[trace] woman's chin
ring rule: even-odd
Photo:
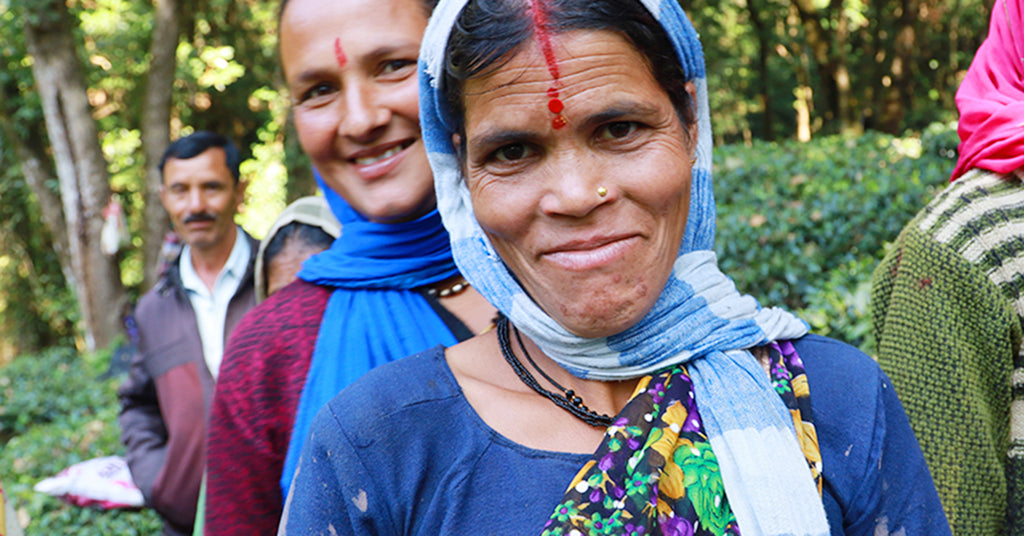
[[[435,203],[432,197],[430,199],[422,200],[413,200],[408,202],[398,203],[367,204],[359,210],[362,215],[369,220],[378,223],[402,223],[415,220],[427,214],[435,207]]]
[[[610,337],[625,331],[637,323],[644,316],[635,314],[623,315],[620,310],[609,314],[581,314],[568,316],[554,317],[557,322],[565,329],[574,335],[584,338],[591,339]]]

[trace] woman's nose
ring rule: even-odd
[[[564,155],[550,161],[546,171],[549,175],[545,194],[541,200],[541,209],[547,214],[553,216],[585,217],[600,205],[613,201],[617,195],[616,190],[610,182],[602,179],[606,174],[602,166],[593,159],[583,158],[573,155]]]
[[[385,106],[381,105],[374,90],[360,85],[346,87],[344,98],[345,104],[338,130],[339,135],[361,142],[371,141],[380,135],[382,128],[386,126],[390,120],[390,110]]]

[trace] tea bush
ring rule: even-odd
[[[957,139],[954,124],[935,124],[919,136],[895,137],[873,131],[858,137],[830,136],[807,142],[755,142],[752,146],[732,145],[715,149],[715,190],[718,207],[717,249],[722,270],[734,278],[740,290],[758,298],[762,303],[782,305],[804,317],[816,332],[853,343],[870,353],[873,347],[869,331],[868,306],[871,272],[884,255],[886,244],[895,239],[902,228],[947,181],[955,163]]]
[[[60,348],[33,355],[20,356],[0,370],[0,474],[5,490],[21,517],[28,517],[25,536],[76,535],[155,535],[161,531],[161,522],[152,510],[103,510],[71,506],[57,499],[31,490],[34,484],[77,462],[101,456],[123,454],[117,417],[119,410],[116,392],[119,379],[98,380],[106,361],[104,354],[82,358],[71,349]]]

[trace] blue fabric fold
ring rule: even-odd
[[[334,214],[342,224],[342,234],[329,249],[306,260],[297,277],[305,281],[334,289],[324,312],[310,366],[297,409],[280,482],[283,497],[287,495],[312,420],[321,407],[345,387],[376,366],[438,345],[451,346],[459,341],[416,288],[439,282],[459,274],[451,254],[449,237],[436,210],[410,222],[382,224],[370,221],[357,212],[315,173],[316,178]]]

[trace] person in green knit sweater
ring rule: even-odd
[[[893,248],[874,272],[872,290],[873,331],[878,343],[878,361],[895,385],[922,448],[955,535],[1024,535],[1024,313],[1024,20],[1021,0],[996,0],[988,34],[955,97],[959,112],[960,156],[950,185],[935,197],[903,230]]]

